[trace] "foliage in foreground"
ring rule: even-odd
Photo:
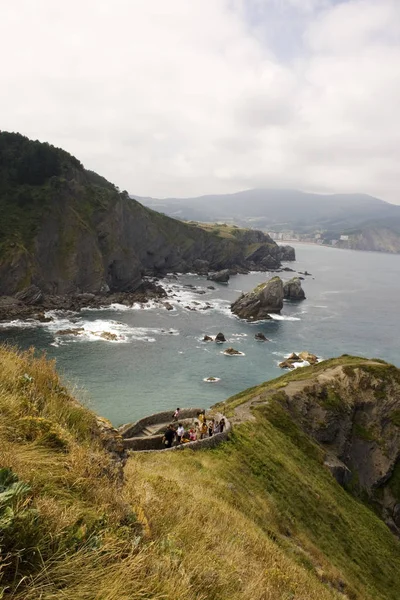
[[[0,597],[22,600],[59,600],[69,598],[84,600],[172,599],[177,600],[221,600],[249,598],[253,600],[344,600],[398,600],[400,564],[398,541],[372,512],[340,488],[322,465],[321,449],[302,434],[276,403],[255,412],[256,420],[237,427],[231,441],[212,451],[139,454],[128,459],[123,484],[110,457],[101,447],[93,413],[78,405],[61,384],[50,362],[0,347],[0,467],[0,519],[2,526],[0,541]]]

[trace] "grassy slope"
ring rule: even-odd
[[[31,491],[15,503],[12,524],[0,532],[2,586],[7,589],[4,598],[56,600],[65,598],[106,600],[140,598],[190,600],[251,598],[255,600],[323,600],[347,598],[397,600],[400,583],[400,544],[374,514],[339,487],[322,465],[321,450],[302,434],[276,403],[255,412],[256,420],[237,427],[231,441],[211,451],[133,455],[125,465],[125,485],[121,485],[108,455],[101,448],[93,414],[76,404],[59,382],[50,363],[0,348],[0,465],[12,467],[21,480],[31,485]],[[0,520],[4,511],[0,500]]]

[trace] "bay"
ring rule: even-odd
[[[181,276],[177,279],[167,278],[163,282],[174,295],[171,300],[175,310],[169,311],[160,306],[147,309],[126,309],[116,306],[111,309],[96,311],[83,311],[77,315],[57,314],[54,322],[48,324],[26,323],[0,324],[0,339],[22,348],[33,346],[56,360],[58,370],[79,399],[117,425],[160,410],[172,410],[179,406],[207,407],[245,389],[283,374],[277,364],[290,353],[308,350],[324,359],[346,353],[369,357],[380,357],[400,367],[399,339],[400,256],[394,255],[341,250],[314,245],[296,244],[297,261],[287,265],[297,270],[310,272],[312,277],[306,276],[303,285],[307,298],[299,303],[285,302],[282,314],[269,321],[253,324],[241,321],[230,314],[229,305],[243,291],[247,291],[273,275],[264,273],[233,276],[228,285],[212,283],[214,290],[207,289],[211,282],[196,275]],[[224,345],[201,341],[205,333],[214,336],[221,330],[229,342]],[[59,329],[85,327],[85,334],[76,337],[56,335]],[[229,345],[243,352],[244,356],[224,356],[222,350]],[[118,341],[108,341],[97,337],[103,330],[118,335]],[[253,335],[260,330],[271,340],[265,343],[256,342]],[[203,381],[211,375],[221,380],[212,384]],[[289,279],[294,273],[281,273],[282,278]],[[203,311],[207,302],[213,307]]]

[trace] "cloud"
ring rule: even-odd
[[[113,0],[72,0],[64,5],[47,0],[18,0],[0,5],[0,49],[2,57],[0,108],[2,129],[17,131],[66,148],[90,167],[134,194],[160,196],[182,196],[231,191],[256,186],[293,186],[316,191],[362,191],[399,203],[400,124],[397,114],[400,98],[400,7],[396,0],[352,0],[337,2],[326,0],[227,0]]]

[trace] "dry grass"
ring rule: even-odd
[[[60,383],[52,364],[29,353],[19,353],[0,347],[0,466],[9,466],[30,488],[29,494],[14,507],[15,515],[8,537],[0,528],[0,597],[16,600],[173,600],[340,600],[398,600],[399,544],[374,515],[343,491],[320,465],[320,451],[287,424],[279,430],[261,411],[256,411],[257,423],[238,427],[232,441],[212,451],[135,455],[128,460],[122,485],[110,456],[101,447],[94,414],[77,404]]]

